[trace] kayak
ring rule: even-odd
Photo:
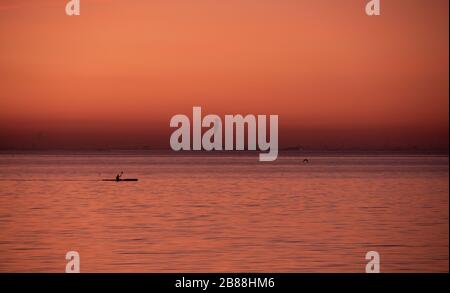
[[[137,181],[139,180],[135,178],[132,178],[128,179],[118,179],[120,180],[112,179],[102,179],[102,181],[112,181],[116,182],[125,181]]]

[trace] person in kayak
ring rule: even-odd
[[[123,170],[121,173],[116,175],[116,181],[120,181],[122,174],[123,176]]]

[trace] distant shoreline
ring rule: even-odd
[[[23,155],[27,154],[46,155],[98,155],[137,156],[135,155],[144,156],[182,156],[186,157],[205,156],[254,156],[260,153],[257,151],[188,151],[181,151],[163,150],[121,149],[99,150],[87,150],[0,150],[0,155]],[[408,151],[404,150],[321,150],[305,150],[301,151],[291,150],[280,150],[279,155],[284,157],[289,156],[307,157],[308,156],[449,156],[449,152],[440,150],[412,150]]]

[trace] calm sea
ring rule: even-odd
[[[222,271],[245,272],[365,272],[365,253],[374,250],[381,255],[381,272],[449,272],[449,162],[447,156],[309,156],[310,164],[302,164],[303,156],[281,155],[275,163],[260,163],[257,155],[243,156],[172,156],[161,153],[144,154],[134,153],[108,154],[102,152],[74,154],[0,154],[0,272],[65,272],[65,252],[72,250],[80,252],[82,272],[215,272]],[[101,179],[112,178],[122,170],[125,178],[138,178],[139,182],[102,182]]]

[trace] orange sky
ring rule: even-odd
[[[180,113],[190,114],[193,106],[201,106],[204,113],[225,114],[279,114],[281,147],[304,145],[313,148],[408,148],[412,147],[441,149],[448,147],[448,40],[448,0],[396,0],[382,1],[382,17],[367,17],[364,11],[365,0],[229,0],[225,1],[155,0],[81,0],[81,17],[65,16],[65,0],[0,0],[0,148],[77,148],[142,146],[169,147],[169,121],[172,115]]]

